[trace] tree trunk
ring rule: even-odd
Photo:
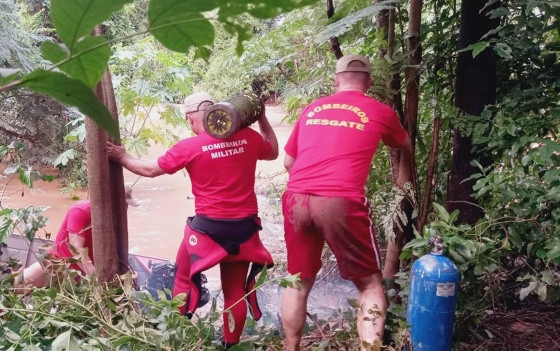
[[[121,166],[108,161],[106,153],[106,143],[108,139],[107,133],[96,125],[89,117],[86,121],[86,139],[88,183],[91,205],[94,259],[97,275],[101,281],[110,281],[117,274],[125,273],[128,269],[128,238],[126,204],[124,192],[124,180]],[[94,91],[98,99],[106,105],[114,119],[118,122],[118,113],[110,74],[107,69]],[[100,35],[100,30],[98,26],[95,30],[95,34]]]
[[[333,53],[337,59],[340,59],[343,55],[342,51],[340,47],[340,44],[337,37],[333,37],[329,39],[329,45],[330,49]],[[335,12],[333,1],[334,0],[327,0],[327,15],[328,19],[332,18]]]
[[[128,270],[128,225],[127,210],[128,206],[126,202],[125,194],[123,168],[119,163],[109,162],[109,168],[110,174],[112,199],[111,204],[113,211],[114,230],[117,238],[117,249],[119,260],[119,274],[125,274]],[[103,102],[108,108],[111,114],[118,124],[118,110],[111,77],[109,70],[107,70],[104,75],[101,82],[103,87]],[[120,140],[112,140],[113,143],[120,144]]]
[[[455,105],[459,108],[462,118],[468,123],[469,115],[479,116],[484,109],[486,105],[494,103],[496,99],[496,58],[492,50],[488,48],[473,58],[472,51],[459,52],[457,64],[456,93]],[[454,134],[453,153],[451,170],[449,177],[447,210],[452,211],[456,209],[460,210],[459,221],[473,224],[484,215],[483,210],[477,205],[476,200],[472,197],[474,180],[464,181],[479,170],[470,164],[473,160],[477,160],[483,165],[488,164],[488,160],[481,154],[474,150],[471,136],[463,133],[459,128],[454,128]],[[487,14],[488,8],[482,11],[487,2],[486,0],[470,0],[461,2],[461,23],[459,39],[459,49],[463,49],[472,44],[481,40],[482,36],[499,24],[499,19],[488,19]]]
[[[417,202],[417,180],[413,146],[412,150],[390,150],[393,179],[398,186],[408,185],[411,189],[405,189],[403,198],[399,205],[397,210],[403,212],[407,219],[406,223],[395,223],[393,227],[395,239],[387,243],[387,249],[383,274],[384,279],[392,280],[399,270],[400,264],[399,256],[406,241],[413,236],[413,221],[412,214]],[[422,5],[422,1],[412,0],[410,7],[409,32],[408,46],[409,66],[405,72],[407,84],[406,95],[406,105],[402,122],[414,143],[416,135],[419,88],[419,67],[421,60],[421,51],[419,34],[420,28],[420,20]],[[381,12],[378,17],[378,29],[386,30],[388,47],[381,50],[380,54],[391,58],[394,51],[395,10]],[[387,84],[393,94],[389,102],[402,118],[402,99],[400,95],[400,77],[397,73],[390,77]],[[396,215],[395,221],[399,220]]]
[[[434,177],[439,147],[439,137],[441,125],[441,120],[437,114],[437,108],[434,106],[434,123],[432,135],[432,141],[427,168],[424,192],[422,199],[422,205],[420,208],[421,211],[416,224],[416,228],[419,233],[422,233],[423,228],[427,222],[428,214],[430,211],[430,204],[432,200],[432,192],[434,185]]]

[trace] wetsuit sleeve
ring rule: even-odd
[[[407,139],[408,133],[403,127],[398,118],[396,114],[392,109],[388,108],[385,114],[385,118],[383,119],[383,123],[385,126],[385,130],[382,137],[383,143],[390,147],[398,148],[403,147]]]
[[[76,207],[71,207],[69,210],[67,215],[66,230],[70,233],[83,237],[85,237],[86,231],[85,229],[91,225],[91,218],[83,209]]]
[[[171,148],[163,155],[159,157],[157,161],[159,166],[165,173],[169,174],[173,174],[182,169],[186,167],[188,163],[189,163],[193,153],[190,150],[188,140],[182,140],[176,144]]]

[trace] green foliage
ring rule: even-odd
[[[346,33],[352,28],[354,24],[366,18],[370,18],[377,15],[380,11],[387,10],[394,8],[394,5],[400,3],[402,0],[387,0],[361,9],[358,11],[352,13],[334,23],[329,25],[319,32],[315,40],[318,43],[322,43],[327,41],[333,37],[338,37]]]
[[[21,86],[29,88],[35,92],[48,94],[63,103],[77,107],[83,113],[91,118],[103,128],[107,130],[112,135],[116,137],[116,140],[120,140],[117,125],[107,109],[95,96],[92,90],[80,80],[74,79],[60,73],[43,70],[39,69],[34,71],[23,78],[21,82]]]
[[[129,272],[110,283],[101,283],[93,276],[77,278],[78,272],[67,268],[74,259],[63,261],[50,258],[45,269],[50,278],[50,285],[45,288],[33,288],[28,290],[25,296],[17,295],[12,285],[15,277],[10,274],[1,274],[0,279],[0,289],[2,296],[0,303],[0,350],[58,349],[77,350],[221,350],[217,322],[226,311],[218,311],[215,298],[208,314],[200,313],[193,319],[189,319],[179,314],[178,307],[184,303],[184,293],[172,299],[165,298],[170,291],[158,291],[159,298],[154,298],[148,291],[135,291],[132,276]],[[290,277],[269,278],[266,269],[259,276],[255,289],[267,284],[295,281]],[[237,350],[255,349],[255,342],[245,341],[236,346]],[[261,331],[270,338],[278,337],[269,330]],[[7,269],[4,264],[0,264],[3,273]],[[239,303],[246,303],[242,298]]]
[[[46,206],[35,207],[31,206],[20,209],[9,209],[7,208],[0,211],[0,243],[4,242],[6,238],[16,232],[21,235],[23,235],[31,241],[38,230],[46,226],[47,222],[47,218],[42,214],[50,207]]]
[[[125,146],[130,153],[140,156],[146,154],[150,141],[168,146],[179,140],[179,129],[187,124],[176,103],[182,102],[183,97],[191,93],[193,79],[189,68],[190,62],[188,56],[172,52],[158,46],[152,37],[146,37],[126,47],[118,46],[109,65],[112,71],[115,92],[121,111],[120,119],[121,132]]]
[[[23,6],[14,1],[7,0],[1,0],[0,5],[0,66],[21,68],[25,71],[29,71],[36,67],[42,61],[35,48],[38,42],[46,38],[40,34],[42,28],[38,25],[40,13],[33,15],[28,14]],[[0,86],[7,83],[0,81]]]
[[[39,179],[47,181],[51,181],[55,178],[50,175],[43,174],[42,172],[38,171],[24,161],[22,155],[26,148],[25,144],[17,142],[15,142],[8,145],[0,145],[0,161],[7,159],[9,162],[9,166],[4,171],[4,175],[10,176],[5,185],[5,188],[13,177],[17,176],[20,182],[30,188],[32,188],[34,180]]]
[[[110,51],[109,47],[105,45],[106,41],[103,37],[86,37],[76,44],[75,49],[79,52],[85,52],[73,60],[64,62],[65,59],[73,54],[67,48],[49,41],[42,42],[41,50],[45,58],[55,64],[62,62],[58,67],[70,76],[75,77],[82,81],[92,89],[100,80],[110,56]]]
[[[62,192],[69,193],[79,188],[83,188],[87,187],[87,175],[85,142],[86,134],[84,116],[79,116],[67,123],[67,127],[71,128],[68,133],[64,138],[64,145],[68,148],[58,155],[52,164],[59,169],[59,175],[60,181],[63,186]]]
[[[51,19],[58,35],[65,44],[65,48],[58,48],[51,44],[42,45],[43,52],[51,61],[58,61],[51,69],[59,67],[71,77],[44,70],[37,70],[17,81],[0,88],[1,91],[20,86],[26,87],[40,93],[48,94],[64,103],[73,105],[109,132],[118,141],[119,137],[115,124],[106,108],[98,102],[91,89],[84,88],[97,82],[105,69],[108,59],[107,50],[102,48],[107,42],[103,39],[91,39],[89,35],[95,25],[107,19],[129,1],[125,0],[118,1],[94,0],[79,3],[69,0],[56,0],[51,3]],[[243,20],[243,14],[247,13],[257,18],[269,18],[290,10],[315,2],[315,0],[291,0],[269,5],[261,0],[248,0],[244,2],[233,4],[210,1],[191,2],[187,7],[182,1],[172,0],[151,0],[149,6],[148,14],[149,20],[149,31],[167,47],[180,52],[187,52],[192,45],[197,48],[196,57],[208,58],[209,54],[208,46],[214,42],[214,28],[210,20],[222,23],[227,31],[238,34],[238,54],[242,50],[241,42],[247,39],[249,31]],[[207,17],[203,14],[217,9],[217,17]],[[83,65],[90,63],[93,57],[96,62],[84,70]]]

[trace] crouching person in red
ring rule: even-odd
[[[53,248],[49,252],[49,256],[55,259],[66,259],[74,257],[76,251],[80,259],[75,263],[70,264],[70,268],[79,271],[84,275],[89,275],[95,273],[92,235],[91,205],[89,200],[81,200],[71,205],[67,212],[59,230],[56,236]],[[23,270],[16,279],[16,287],[20,289],[30,286],[35,287],[42,287],[47,284],[49,277],[45,271],[45,265],[50,263],[47,261],[43,262],[36,262]],[[138,206],[136,202],[132,197],[132,188],[127,186],[125,192],[127,205]]]
[[[178,251],[176,262],[177,267],[173,295],[187,293],[186,301],[180,312],[188,316],[195,312],[200,298],[200,273],[219,263],[225,310],[230,308],[233,321],[229,321],[229,314],[224,313],[224,345],[228,347],[238,343],[246,320],[247,305],[243,303],[234,304],[250,291],[257,275],[265,265],[272,266],[272,257],[261,242],[258,232],[261,228],[258,216],[257,199],[254,191],[256,160],[272,160],[278,157],[278,143],[274,132],[264,113],[258,121],[260,134],[249,127],[242,129],[226,139],[217,139],[206,133],[203,127],[204,111],[213,104],[213,98],[207,93],[201,92],[188,96],[185,100],[186,117],[195,136],[180,141],[156,160],[139,160],[126,155],[125,148],[108,143],[107,151],[110,158],[132,172],[142,176],[155,177],[166,173],[170,175],[184,168],[188,172],[192,185],[192,192],[195,197],[195,216],[188,218],[183,240]],[[259,319],[261,314],[256,301],[256,294],[252,292],[247,299],[254,318]]]

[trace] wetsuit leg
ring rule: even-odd
[[[184,238],[179,248],[176,259],[176,265],[177,269],[174,282],[173,297],[181,293],[187,293],[187,298],[186,305],[184,305],[179,308],[180,311],[184,316],[187,311],[188,305],[188,295],[192,288],[192,283],[190,280],[190,255],[188,249],[188,239]],[[193,311],[188,311],[192,313]]]
[[[231,313],[224,313],[223,317],[224,329],[224,342],[228,344],[233,344],[238,343],[245,323],[247,312],[247,306],[245,300],[242,300],[245,293],[245,283],[249,266],[249,262],[224,262],[220,263],[220,269],[222,288],[224,295],[224,309],[231,308]],[[232,307],[230,307],[240,300],[241,301]]]

